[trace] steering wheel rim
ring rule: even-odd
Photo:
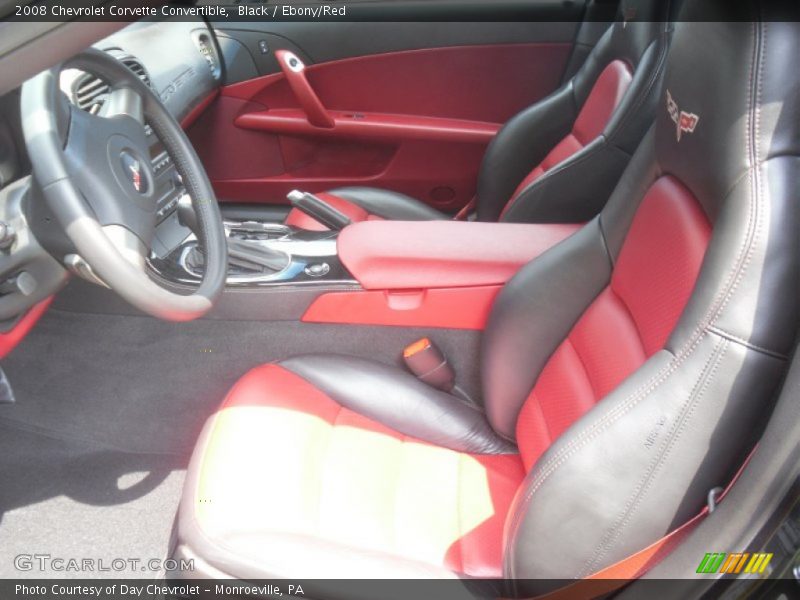
[[[201,162],[180,126],[150,88],[131,71],[109,54],[91,48],[26,82],[22,89],[21,105],[23,132],[34,175],[50,208],[79,254],[106,285],[134,306],[155,317],[173,321],[187,321],[201,316],[207,312],[224,289],[227,271],[227,245],[222,219],[214,193]],[[145,118],[162,142],[182,178],[196,214],[198,225],[196,235],[205,252],[205,270],[199,287],[188,294],[181,294],[161,286],[147,275],[145,262],[155,231],[156,199],[144,126]],[[58,82],[61,70],[74,67],[101,77],[109,86],[109,113],[105,116],[90,115],[69,103],[60,91]]]

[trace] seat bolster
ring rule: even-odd
[[[702,510],[709,489],[727,484],[757,439],[765,405],[785,367],[786,362],[708,332],[679,358],[666,350],[655,353],[638,371],[571,426],[539,459],[515,498],[506,532],[505,577],[521,580],[516,593],[532,596],[550,591],[547,582],[569,577],[584,578],[650,545]]]
[[[541,101],[515,115],[498,131],[485,153],[477,183],[477,220],[482,221],[496,221],[517,187],[536,165],[540,163],[547,155],[570,131],[578,112],[574,100],[572,86],[569,82]]]
[[[329,191],[328,194],[344,199],[360,207],[368,213],[385,219],[394,220],[416,221],[425,220],[447,220],[448,216],[428,206],[416,199],[398,192],[378,188],[353,186],[338,188]]]
[[[521,223],[577,223],[589,221],[600,212],[613,191],[630,159],[628,154],[607,142],[604,137],[598,137],[581,150],[542,175],[525,188],[515,197],[501,217],[500,222]]]
[[[306,380],[342,406],[385,425],[403,434],[433,444],[461,452],[476,454],[511,454],[517,452],[516,446],[502,438],[492,429],[483,411],[455,396],[438,390],[423,383],[410,374],[397,368],[373,361],[342,355],[327,354],[323,355],[304,355],[280,362],[281,366]]]
[[[611,267],[604,243],[599,220],[595,219],[580,230],[524,266],[505,286],[496,299],[481,342],[483,399],[489,421],[500,434],[514,440],[518,415],[544,366],[585,310],[610,281]]]

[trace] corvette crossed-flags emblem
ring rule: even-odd
[[[667,110],[672,120],[676,126],[676,138],[678,142],[681,140],[682,133],[692,133],[695,129],[699,121],[699,116],[693,113],[679,110],[678,106],[672,97],[668,89],[666,95]]]

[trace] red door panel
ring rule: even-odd
[[[283,204],[288,190],[299,188],[314,192],[345,185],[365,185],[383,187],[405,193],[443,210],[454,210],[466,204],[474,195],[478,170],[485,148],[501,124],[521,109],[544,97],[558,86],[572,47],[570,43],[528,43],[448,47],[393,52],[339,60],[307,66],[306,74],[311,85],[336,123],[332,128],[317,128],[307,122],[282,72],[227,86],[211,106],[188,131],[209,173],[218,196],[223,200]]]

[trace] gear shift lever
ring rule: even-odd
[[[289,256],[282,252],[258,244],[229,237],[227,241],[228,245],[229,264],[252,271],[279,272],[289,264],[290,260]],[[197,231],[198,221],[189,196],[185,195],[179,200],[177,209],[179,222],[193,231]],[[201,249],[196,246],[190,260],[195,267],[203,264],[204,260]]]
[[[272,248],[264,246],[256,242],[239,240],[232,238],[228,238],[228,251],[229,265],[247,271],[255,273],[278,273],[287,267],[291,260],[289,255]],[[204,263],[204,255],[202,247],[194,246],[187,258],[187,262],[193,269],[199,269]]]

